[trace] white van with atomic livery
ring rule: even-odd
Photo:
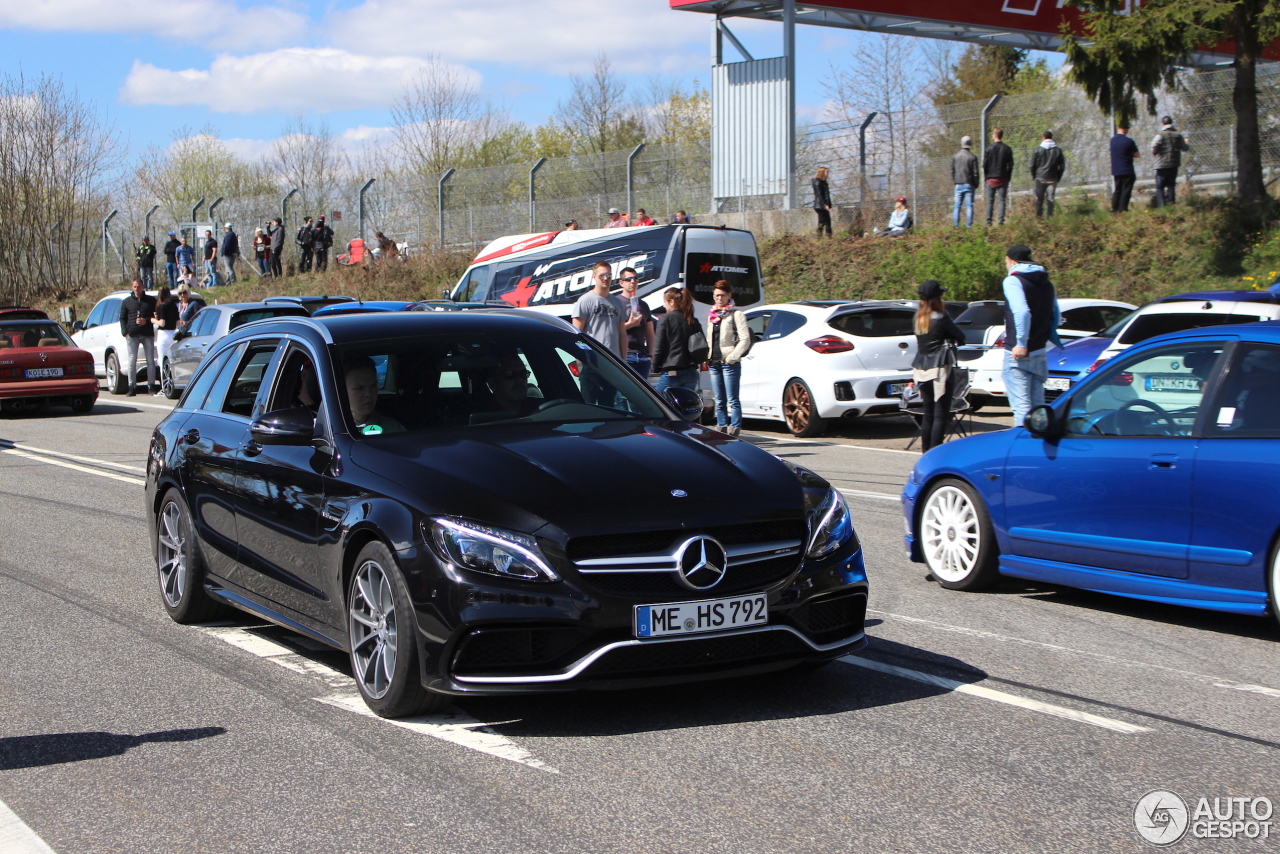
[[[569,319],[574,302],[592,287],[591,268],[602,259],[611,265],[615,279],[623,268],[634,267],[638,276],[638,295],[652,310],[663,310],[662,292],[672,285],[688,288],[694,296],[696,314],[705,321],[712,303],[714,282],[723,279],[733,284],[735,305],[743,310],[765,303],[756,244],[751,232],[731,228],[695,225],[666,225],[566,231],[502,237],[485,247],[446,297],[455,302],[530,309]]]

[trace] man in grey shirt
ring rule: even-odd
[[[572,321],[575,327],[592,337],[617,354],[625,361],[627,356],[627,338],[625,324],[628,314],[627,307],[621,300],[610,295],[610,288],[612,281],[612,268],[607,262],[601,261],[595,264],[592,271],[593,288],[578,299],[572,311]]]

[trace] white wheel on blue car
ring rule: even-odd
[[[1273,619],[1280,623],[1280,542],[1272,549],[1268,582],[1270,597],[1270,606]]]
[[[994,532],[985,505],[970,485],[957,479],[947,478],[932,486],[923,501],[919,517],[918,531],[919,547],[933,575],[943,587],[961,590],[978,590],[991,586],[998,577]]]

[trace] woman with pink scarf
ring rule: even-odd
[[[715,403],[717,429],[735,436],[739,435],[741,427],[741,405],[739,397],[741,360],[750,349],[752,341],[744,314],[734,306],[732,298],[732,285],[723,279],[715,283],[713,291],[714,306],[709,315],[706,334],[710,347],[709,367]]]

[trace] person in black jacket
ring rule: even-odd
[[[313,231],[313,249],[316,271],[321,272],[327,270],[328,252],[334,241],[334,232],[326,223],[323,215],[318,218]]]
[[[945,290],[936,280],[926,280],[918,286],[920,300],[915,319],[917,354],[912,364],[914,381],[919,391],[924,408],[920,431],[924,452],[942,443],[950,420],[952,400],[956,386],[956,347],[965,343],[965,337],[948,314],[941,298]]]
[[[813,206],[818,218],[817,235],[822,236],[824,232],[828,237],[832,236],[831,216],[830,212],[832,207],[828,183],[828,177],[829,173],[827,167],[819,167],[812,181],[813,199]]]
[[[136,378],[139,346],[143,348],[147,366],[149,392],[155,394],[159,389],[155,360],[154,323],[156,304],[155,297],[148,295],[141,281],[136,279],[132,282],[132,294],[121,302],[119,321],[121,333],[127,339],[127,350],[128,396],[136,396]]]
[[[1035,151],[1030,167],[1031,174],[1035,182],[1036,216],[1041,217],[1045,215],[1045,204],[1047,200],[1047,216],[1054,216],[1056,188],[1065,171],[1066,165],[1065,156],[1054,140],[1052,131],[1045,131],[1042,136],[1042,141]]]
[[[149,236],[143,236],[141,245],[136,247],[135,254],[139,277],[146,288],[154,287],[154,265],[156,257],[156,248],[151,242]]]
[[[691,358],[688,347],[688,340],[691,333],[698,328],[690,298],[683,288],[671,287],[664,292],[664,301],[667,311],[657,324],[652,365],[654,373],[660,375],[656,388],[660,393],[668,388],[680,387],[697,391],[699,381],[698,366]]]
[[[176,253],[181,243],[177,237],[175,232],[171,231],[168,234],[169,239],[164,246],[163,250],[166,260],[166,272],[171,290],[176,287],[178,278],[179,268],[176,257]]]
[[[235,264],[240,256],[240,250],[238,238],[232,227],[232,223],[228,222],[224,227],[224,234],[221,247],[221,252],[226,272],[226,285],[234,285],[236,281],[235,270]]]
[[[300,247],[300,255],[298,269],[299,274],[308,272],[312,270],[314,238],[313,219],[309,216],[304,218],[303,226],[299,230],[295,239],[296,244]]]
[[[270,265],[272,278],[280,279],[283,275],[282,258],[285,235],[281,217],[273,219],[267,230],[270,240]]]
[[[998,225],[1004,225],[1006,215],[1008,187],[1013,173],[1014,157],[1012,149],[1002,141],[1003,133],[1002,128],[995,128],[992,133],[992,144],[984,151],[983,170],[985,179],[986,221],[989,227],[993,224],[994,202],[999,198],[999,210]]]

